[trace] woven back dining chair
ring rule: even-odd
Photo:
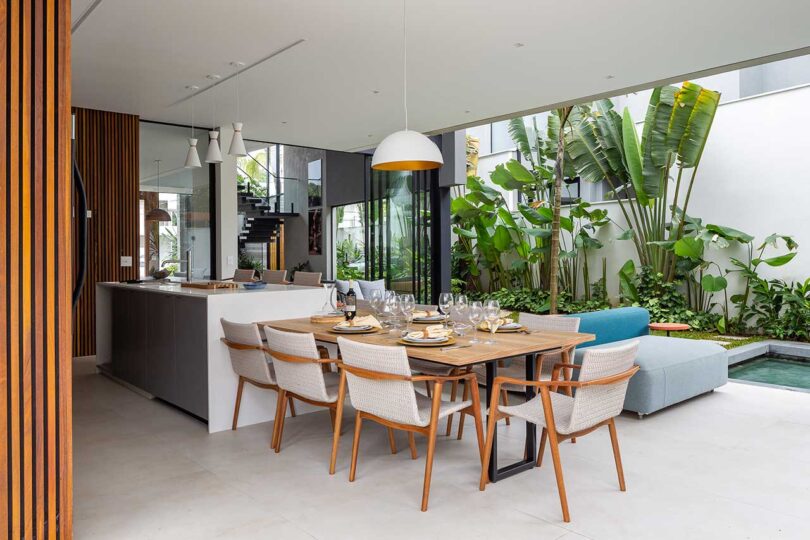
[[[551,380],[528,381],[499,376],[495,378],[489,415],[485,455],[483,463],[488,463],[491,455],[494,431],[498,420],[510,416],[514,416],[543,427],[536,466],[541,466],[546,443],[550,446],[564,521],[569,522],[570,518],[559,452],[559,442],[575,437],[580,437],[606,425],[609,429],[620,491],[626,490],[614,418],[621,413],[629,380],[639,369],[634,363],[638,349],[638,340],[620,346],[586,350],[581,367],[573,364],[557,364],[553,367]],[[520,384],[535,387],[540,391],[539,395],[524,403],[512,406],[499,406],[497,402],[498,388],[507,383]],[[578,381],[562,380],[560,374],[562,369],[579,369]],[[479,488],[483,491],[488,481],[488,468],[483,466]],[[576,389],[573,397],[560,391],[566,387]]]
[[[421,511],[427,510],[435,446],[439,420],[462,409],[474,416],[479,440],[479,452],[483,452],[483,431],[477,386],[473,388],[471,400],[453,403],[442,400],[442,386],[458,379],[475,377],[472,373],[454,376],[412,375],[405,347],[396,347],[367,344],[340,337],[338,343],[343,359],[341,374],[346,379],[352,405],[355,409],[355,427],[349,478],[350,482],[355,480],[362,422],[366,418],[390,428],[407,431],[412,458],[416,459],[415,433],[426,435],[428,440]],[[432,399],[415,391],[414,382],[432,381],[433,385]],[[392,452],[396,452],[391,432],[389,431]]]
[[[221,317],[220,321],[224,335],[223,342],[228,348],[232,368],[238,377],[238,384],[232,426],[233,431],[237,429],[240,406],[245,382],[262,389],[269,389],[279,392],[272,360],[267,356],[256,324],[246,324],[231,322]],[[295,417],[295,410],[294,406],[290,400],[290,413]]]
[[[263,282],[270,284],[285,284],[286,282],[287,270],[264,270],[261,274],[261,278]]]
[[[251,269],[238,269],[234,271],[233,282],[237,283],[253,282],[255,275],[255,270]]]
[[[580,318],[554,315],[539,315],[520,312],[518,320],[530,332],[552,331],[557,332],[579,332]],[[554,363],[573,363],[574,354],[576,345],[568,347],[546,351],[535,356],[535,373],[538,379],[549,378]],[[516,357],[498,361],[499,374],[508,377],[519,379],[525,378],[525,357]],[[524,391],[525,387],[521,385],[503,385],[500,390],[500,404],[509,406],[509,391]],[[485,366],[475,366],[474,370],[478,377],[479,383],[483,383],[485,379]],[[457,438],[462,439],[464,424],[464,417],[462,413],[460,420]],[[562,374],[569,380],[572,376],[569,369],[565,369]],[[468,389],[464,388],[462,399],[466,399]],[[570,392],[571,388],[565,388],[566,392]],[[506,421],[508,426],[510,422],[508,417]]]
[[[279,390],[277,414],[271,446],[277,454],[280,450],[285,422],[285,410],[287,401],[291,397],[318,407],[324,407],[329,409],[333,430],[335,426],[335,415],[337,407],[339,379],[339,373],[323,370],[324,366],[337,363],[337,359],[330,359],[324,350],[317,348],[313,334],[280,331],[269,327],[264,327],[267,340],[267,349],[274,362],[277,383]]]
[[[449,376],[453,376],[469,372],[469,368],[459,368],[417,359],[410,359],[410,365],[413,372],[426,375]],[[450,402],[456,402],[458,395],[459,380],[453,380],[450,385]],[[437,311],[437,305],[417,304],[414,311]],[[452,429],[454,415],[450,414],[447,418],[446,432],[446,436],[450,436]],[[431,381],[425,381],[425,387],[428,397],[432,396]],[[469,399],[469,392],[463,400]],[[459,413],[463,417],[463,413]]]
[[[321,287],[321,280],[322,272],[312,272],[296,271],[294,275],[294,280],[292,284],[302,286],[308,286]]]

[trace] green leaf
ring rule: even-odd
[[[508,126],[508,131],[511,138],[523,156],[530,161],[533,167],[535,164],[532,149],[528,137],[523,117],[510,119]]]
[[[704,243],[693,237],[684,237],[675,242],[674,247],[674,251],[678,256],[698,260],[702,259],[704,248]]]
[[[642,161],[636,129],[628,108],[624,108],[622,125],[624,152],[628,171],[639,203],[646,206],[650,203],[645,187],[642,171]]]
[[[723,335],[726,331],[726,320],[723,316],[717,320],[716,327],[718,331]]]
[[[716,276],[709,274],[703,276],[701,280],[701,285],[704,291],[711,293],[718,292],[723,290],[727,287],[728,283],[725,277],[721,276]]]
[[[495,247],[498,251],[503,252],[507,251],[510,247],[512,243],[511,236],[507,228],[502,225],[498,225],[495,231],[493,238],[493,242]]]
[[[573,231],[573,221],[568,217],[564,216],[560,216],[560,228],[570,233],[574,232]]]
[[[525,219],[534,225],[543,225],[550,224],[552,220],[552,214],[549,208],[541,207],[539,209],[535,209],[521,202],[518,206],[519,212],[523,215]]]
[[[696,167],[701,157],[719,104],[720,96],[718,92],[711,91],[689,82],[684,82],[683,89],[697,89],[698,93],[684,133],[678,147],[678,152],[681,163],[686,168]]]
[[[525,184],[531,184],[536,182],[536,179],[529,170],[524,167],[521,163],[513,159],[506,162],[506,167],[516,180]]]
[[[620,287],[624,296],[635,302],[639,302],[639,295],[636,287],[633,281],[636,271],[635,265],[632,260],[627,260],[619,271]]]
[[[476,232],[460,228],[461,227],[454,227],[453,232],[459,236],[463,236],[469,238],[476,238],[477,236]]]
[[[616,239],[619,240],[628,240],[633,238],[634,234],[634,233],[633,229],[627,229],[621,233]]]
[[[456,197],[451,203],[451,212],[460,217],[466,219],[474,217],[479,214],[479,209],[463,197]]]
[[[528,228],[521,230],[530,236],[542,238],[549,238],[551,235],[551,230],[547,228],[543,229],[533,228]]]
[[[504,207],[500,207],[497,211],[498,215],[505,224],[510,227],[515,229],[519,228],[513,217],[511,213],[508,209]]]
[[[707,224],[705,229],[724,238],[742,243],[748,243],[752,241],[754,237],[736,229],[719,225]]]
[[[797,254],[796,252],[793,252],[782,255],[766,259],[762,259],[761,261],[770,266],[775,267],[781,266],[791,261]]]

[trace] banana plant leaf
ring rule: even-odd
[[[685,129],[677,150],[681,162],[684,168],[693,168],[699,163],[719,104],[720,96],[718,92],[711,91],[689,82],[685,82],[683,88],[695,87],[699,90]]]
[[[511,138],[515,143],[522,156],[526,158],[531,164],[533,168],[536,165],[525,124],[522,117],[510,119],[508,126],[508,131]]]
[[[642,158],[635,125],[633,121],[628,108],[624,108],[622,124],[624,151],[627,167],[639,204],[646,206],[650,205],[650,196],[654,197],[657,195],[655,186],[651,186],[653,191],[648,194],[647,187],[642,171]]]

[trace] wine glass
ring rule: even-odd
[[[371,291],[369,301],[370,305],[376,317],[378,317],[384,306],[384,295],[385,291],[379,289],[375,289]]]
[[[473,344],[481,343],[476,333],[478,327],[484,319],[484,310],[481,301],[474,301],[469,305],[468,312],[468,318],[473,327],[473,336],[469,343]]]
[[[494,335],[497,329],[495,324],[500,316],[500,305],[498,301],[490,299],[485,302],[484,309],[484,315],[489,324],[490,338],[483,343],[490,345],[495,344]]]
[[[461,293],[457,295],[455,299],[454,304],[458,306],[467,306],[468,304],[468,299],[467,295]]]
[[[406,331],[409,329],[415,306],[415,298],[413,294],[408,293],[406,294],[401,294],[399,298],[400,305],[400,309],[402,313],[405,317],[406,323]]]
[[[439,311],[441,312],[444,317],[444,328],[447,329],[448,328],[447,321],[450,309],[453,304],[453,297],[452,293],[445,292],[440,294],[438,304]]]

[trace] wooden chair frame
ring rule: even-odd
[[[487,427],[487,438],[479,488],[483,492],[489,480],[487,464],[491,456],[493,436],[497,421],[510,415],[498,410],[498,390],[504,384],[528,385],[538,388],[540,392],[546,426],[542,433],[536,466],[541,467],[543,453],[548,439],[551,451],[564,522],[570,522],[570,518],[559,452],[559,442],[588,434],[605,425],[609,427],[614,458],[621,492],[626,490],[614,418],[608,419],[586,429],[568,434],[560,434],[556,429],[550,393],[562,391],[568,395],[575,388],[614,384],[631,378],[640,368],[635,366],[623,372],[602,378],[585,381],[557,380],[562,369],[569,373],[582,366],[569,363],[557,363],[553,367],[551,380],[528,381],[506,377],[495,377]]]
[[[239,375],[239,378],[232,425],[232,430],[237,430],[238,419],[243,391],[244,383],[249,383],[259,388],[273,390],[280,394],[280,388],[275,384],[265,383]],[[237,350],[259,350],[267,353],[268,349],[264,346],[243,344],[237,342],[233,342],[223,337],[219,339],[229,348]],[[295,418],[296,414],[294,403],[290,397],[289,402],[291,416]]]
[[[427,375],[407,376],[363,369],[340,363],[340,376],[338,406],[330,469],[330,474],[334,474],[340,434],[340,424],[342,416],[342,405],[346,390],[346,374],[350,373],[355,376],[371,380],[386,381],[400,381],[433,383],[431,417],[428,426],[419,426],[391,421],[366,412],[355,411],[355,425],[349,479],[350,483],[355,480],[360,437],[363,419],[371,420],[388,428],[392,452],[396,453],[393,438],[393,429],[402,430],[408,433],[411,458],[416,460],[417,456],[414,437],[415,433],[424,434],[428,440],[421,508],[422,512],[427,510],[438,426],[438,417],[441,404],[442,389],[444,384],[474,379],[475,374],[471,372],[446,376],[432,376]],[[483,464],[484,438],[479,395],[477,385],[470,384],[472,391],[472,404],[464,410],[475,418],[476,429],[478,438],[479,456]]]
[[[574,346],[566,347],[543,352],[535,355],[535,372],[538,378],[541,376],[541,367],[545,356],[553,354],[561,354],[565,362],[568,363],[571,351],[576,347]],[[498,391],[500,398],[500,403],[505,406],[509,406],[509,399],[507,390],[501,387]],[[463,434],[465,412],[460,412],[459,424],[457,434],[457,439],[461,441]],[[467,385],[465,380],[463,390],[462,401],[468,399],[469,393]],[[570,370],[566,370],[566,380],[571,380]],[[503,360],[498,360],[498,367],[504,367]],[[448,430],[447,435],[450,435],[451,422],[448,420]],[[506,425],[510,425],[510,417],[505,417]],[[572,395],[570,387],[567,395]],[[455,394],[453,394],[453,401],[455,398]],[[571,442],[575,442],[574,438]]]
[[[339,395],[337,401],[331,402],[314,400],[279,387],[278,394],[278,399],[271,446],[277,454],[280,450],[285,421],[287,402],[292,403],[292,397],[311,405],[327,408],[329,411],[332,428],[339,433],[340,424],[336,417],[336,412],[342,403],[343,397]],[[328,357],[328,353],[325,348],[319,347],[320,358],[316,359],[296,356],[271,350],[265,347],[266,352],[273,357],[274,361],[309,364],[309,363],[321,365],[324,372],[329,372],[332,365],[339,365],[341,360]]]

